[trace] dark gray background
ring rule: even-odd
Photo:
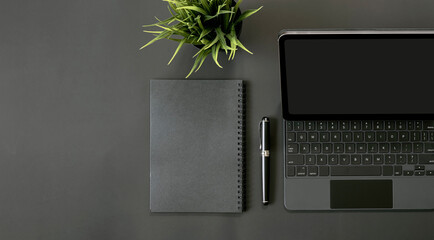
[[[208,59],[200,71],[191,79],[243,79],[247,81],[248,93],[248,211],[240,215],[206,214],[150,214],[149,209],[149,79],[154,78],[183,78],[190,69],[195,48],[187,45],[170,66],[166,66],[177,43],[161,41],[139,52],[138,48],[152,37],[141,32],[141,25],[154,22],[154,15],[163,18],[169,15],[165,3],[159,0],[43,0],[3,0],[0,7],[0,239],[64,239],[264,239],[268,237],[281,239],[433,239],[434,212],[374,212],[292,213],[285,211],[283,205],[281,127],[280,92],[277,55],[277,33],[283,28],[434,27],[434,2],[427,0],[406,1],[402,0],[247,0],[241,5],[242,9],[265,6],[261,12],[244,22],[241,39],[254,55],[238,52],[234,62],[228,62],[221,58],[224,69],[220,69]],[[273,123],[272,205],[261,207],[257,124],[263,115],[271,116]]]

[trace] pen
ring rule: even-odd
[[[270,121],[268,117],[263,117],[263,118],[260,123],[260,148],[261,152],[262,172],[262,203],[266,206],[269,202],[269,193],[270,163],[270,156],[269,152],[270,146],[269,137],[270,125]]]

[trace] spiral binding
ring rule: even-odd
[[[238,83],[238,130],[237,128],[238,134],[238,182],[238,210],[243,211],[245,210],[246,196],[246,183],[245,185],[246,178],[245,173],[246,175],[245,166],[245,153],[246,155],[245,146],[245,125],[246,117],[245,119],[246,107],[245,109],[246,102],[246,98],[245,87],[242,81]]]

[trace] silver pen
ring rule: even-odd
[[[270,121],[268,117],[263,117],[263,118],[260,123],[260,148],[261,152],[262,172],[262,203],[266,206],[269,202],[269,191],[270,185],[269,181],[270,177],[270,138],[269,134],[270,130]]]

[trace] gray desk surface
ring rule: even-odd
[[[0,239],[39,239],[43,240],[112,239],[264,239],[268,237],[278,239],[433,239],[432,223],[434,219],[434,212],[414,212],[290,213],[284,210],[282,187],[282,148],[279,144],[281,127],[280,94],[276,40],[278,31],[285,28],[434,27],[434,1],[373,0],[361,1],[335,0],[252,0],[243,2],[242,9],[265,6],[261,12],[244,23],[241,39],[254,55],[239,52],[233,62],[219,60],[225,69],[219,69],[208,59],[200,71],[191,79],[243,79],[247,81],[248,93],[248,211],[240,215],[182,214],[150,214],[149,208],[149,78],[183,78],[190,68],[195,47],[185,46],[170,67],[166,65],[177,45],[163,40],[139,53],[138,48],[151,37],[141,32],[141,25],[153,22],[154,16],[167,17],[166,3],[158,0],[130,0],[82,1],[48,0],[43,1],[3,0],[0,9],[0,222]],[[260,205],[260,169],[257,138],[257,123],[263,115],[271,116],[273,123],[272,204],[265,208]]]

